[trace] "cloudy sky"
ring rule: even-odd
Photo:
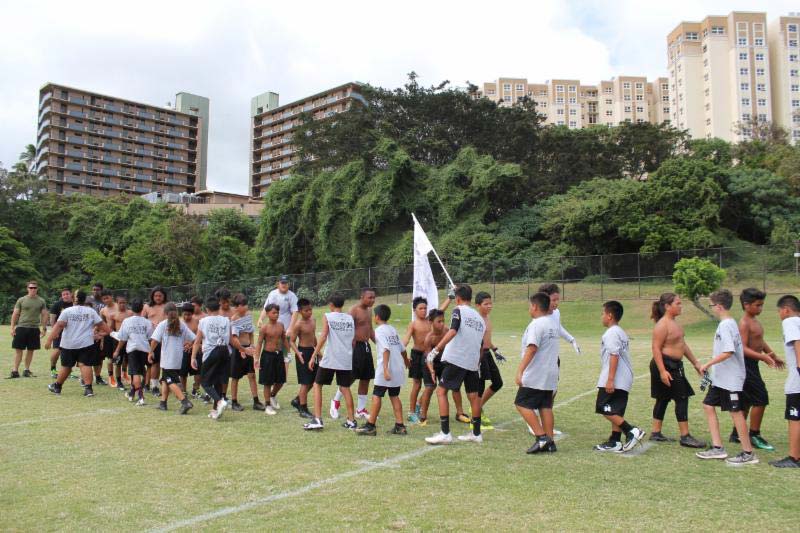
[[[248,180],[249,99],[268,90],[278,92],[282,104],[352,79],[391,88],[402,84],[413,69],[427,85],[447,79],[459,85],[493,80],[500,76],[517,76],[542,81],[555,77],[576,78],[591,84],[618,75],[666,75],[665,36],[681,20],[698,20],[709,14],[726,14],[732,10],[767,11],[769,20],[800,8],[798,0],[674,0],[655,2],[627,0],[545,0],[513,2],[410,0],[390,2],[350,0],[346,2],[302,1],[149,1],[125,2],[63,1],[3,2],[0,35],[0,161],[9,168],[25,145],[35,141],[39,87],[49,81],[157,105],[173,102],[175,92],[184,91],[210,97],[209,188],[245,194]]]

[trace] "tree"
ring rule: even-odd
[[[29,280],[40,276],[32,261],[29,249],[15,238],[9,228],[0,225],[0,294],[5,299],[20,291],[20,287]]]
[[[673,275],[674,291],[680,295],[689,298],[699,310],[711,318],[716,318],[708,310],[699,303],[699,297],[707,296],[720,288],[726,276],[725,270],[706,260],[695,257],[682,259],[675,264]]]

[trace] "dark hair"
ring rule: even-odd
[[[437,317],[446,315],[445,314],[443,310],[438,309],[433,309],[429,311],[427,318],[428,321],[433,322]]]
[[[546,294],[549,296],[553,294],[560,294],[560,290],[557,284],[553,283],[546,283],[539,286],[538,291]]]
[[[298,309],[301,309],[311,305],[311,301],[306,298],[300,298],[297,303]]]
[[[216,290],[214,294],[217,299],[221,301],[222,300],[226,300],[230,301],[231,297],[231,293],[228,289],[223,287]]]
[[[726,310],[730,310],[732,306],[733,300],[733,295],[729,290],[725,289],[721,289],[711,293],[710,298],[711,302],[716,305],[722,305]]]
[[[80,289],[79,290],[75,292],[74,297],[78,305],[82,305],[85,304],[87,298],[87,294],[84,290]]]
[[[155,293],[159,292],[163,295],[164,303],[168,302],[168,296],[165,290],[160,286],[156,286],[150,291],[149,298],[149,302],[148,302],[150,306],[156,305],[154,299]]]
[[[676,298],[676,294],[669,292],[661,294],[660,299],[652,303],[651,310],[651,318],[654,322],[658,322],[664,315],[666,311],[666,306],[672,304]]]
[[[788,307],[790,309],[795,312],[800,312],[800,301],[796,296],[792,295],[783,295],[777,302],[777,307],[780,308]]]
[[[127,298],[126,294],[122,293],[118,293],[120,294],[115,295],[115,299],[118,303],[121,299],[127,300]]]
[[[743,309],[744,309],[745,305],[751,304],[759,300],[766,300],[766,293],[756,288],[744,288],[740,295],[739,299]]]
[[[265,312],[269,313],[270,311],[274,310],[278,310],[280,309],[278,305],[273,303],[269,303],[271,304],[267,304],[264,308]]]
[[[537,306],[541,312],[546,312],[549,310],[550,304],[550,298],[548,294],[544,292],[538,292],[530,297],[530,303]]]
[[[68,292],[72,293],[72,290],[69,288],[62,288],[60,292],[62,293],[66,291],[70,291]]]
[[[181,312],[184,313],[188,312],[193,314],[194,312],[194,307],[192,303],[190,302],[186,302],[181,305]]]
[[[455,291],[455,294],[460,300],[470,302],[472,299],[472,289],[468,284],[464,284],[458,286]]]
[[[215,312],[219,310],[220,306],[219,300],[214,296],[208,296],[205,301],[205,306],[208,311]]]
[[[234,306],[242,306],[247,305],[249,300],[248,300],[247,296],[242,293],[237,293],[237,294],[233,296],[232,302]]]
[[[144,306],[144,303],[141,298],[134,298],[131,302],[131,309],[135,314],[141,313],[142,310]]]
[[[113,292],[109,289],[103,289],[101,292],[101,297],[104,296],[113,296]]]
[[[615,322],[619,322],[623,316],[624,309],[621,303],[617,301],[611,300],[613,301],[608,301],[603,304],[604,311],[610,314],[614,318]]]
[[[199,296],[197,295],[190,297],[190,303],[192,304],[196,304],[202,306],[204,302],[203,303],[203,299]]]
[[[371,292],[376,293],[376,289],[372,287],[362,287],[360,293],[362,295],[363,295],[368,292]]]
[[[487,292],[481,291],[476,294],[475,299],[475,304],[480,305],[483,301],[487,299],[491,299],[493,297]]]
[[[103,284],[98,282],[93,284],[93,290],[94,288],[98,288],[102,291],[104,288]]]
[[[345,300],[344,296],[338,293],[332,293],[328,299],[328,303],[333,305],[336,308],[340,308],[344,306]]]
[[[374,310],[374,313],[381,321],[386,322],[390,319],[391,315],[391,311],[390,307],[384,304],[377,305]]]
[[[179,336],[181,332],[178,309],[174,302],[170,302],[165,305],[164,310],[167,317],[167,334],[174,336]]]
[[[428,303],[427,299],[424,297],[419,296],[415,298],[414,298],[412,302],[412,309],[416,309],[419,305],[423,303],[427,305]]]

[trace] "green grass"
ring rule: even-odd
[[[557,403],[583,396],[555,410],[556,426],[566,434],[556,455],[526,456],[531,439],[513,408],[513,377],[518,361],[520,336],[529,319],[524,301],[498,302],[492,316],[496,343],[511,360],[501,368],[506,384],[486,410],[500,429],[486,432],[483,446],[458,445],[427,451],[423,438],[437,432],[437,425],[411,429],[408,437],[389,437],[391,414],[386,401],[377,438],[357,437],[326,418],[324,432],[307,434],[288,404],[296,389],[293,369],[280,399],[284,407],[275,418],[253,412],[227,413],[218,423],[209,420],[201,403],[185,418],[177,415],[174,401],[168,414],[157,411],[153,401],[145,408],[134,408],[116,391],[103,387],[93,399],[83,399],[76,381],[66,383],[62,397],[52,397],[45,388],[49,382],[46,356],[39,351],[32,367],[38,378],[0,381],[3,443],[0,451],[0,528],[8,530],[145,530],[167,526],[184,519],[276,495],[284,496],[241,511],[187,526],[183,530],[421,530],[442,529],[563,530],[646,529],[795,530],[800,484],[797,472],[770,468],[766,461],[787,455],[786,425],[782,418],[784,372],[762,370],[773,398],[762,430],[777,447],[776,453],[758,452],[762,464],[740,469],[695,459],[692,451],[673,444],[656,446],[639,456],[600,455],[590,448],[609,434],[609,425],[593,411],[595,388],[601,327],[599,303],[564,302],[562,308],[563,323],[579,340],[585,354],[578,358],[567,344],[562,344],[562,375]],[[626,301],[625,327],[631,337],[635,375],[647,374],[651,325],[647,301]],[[688,304],[682,318],[690,344],[699,358],[709,356],[715,325]],[[638,377],[628,406],[628,420],[650,430],[649,377]],[[772,347],[781,348],[779,322],[771,299],[762,318]],[[694,435],[709,438],[698,396],[690,402],[690,424]],[[411,312],[392,296],[393,324],[402,332]],[[1,367],[5,373],[11,363],[9,331],[0,327]],[[295,495],[284,494],[336,476],[349,476]],[[664,431],[676,436],[677,430],[671,410]],[[731,431],[730,417],[720,416],[723,433]],[[387,466],[372,465],[411,453]],[[454,434],[467,428],[453,421]],[[400,395],[407,409],[406,387]],[[333,390],[325,390],[325,406]],[[240,396],[247,406],[250,394]],[[430,418],[438,419],[435,405]]]

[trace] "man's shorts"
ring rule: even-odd
[[[78,363],[89,366],[94,366],[93,363],[95,357],[93,352],[94,348],[93,344],[86,347],[77,349],[71,349],[61,348],[60,358],[61,360],[61,366],[65,367],[72,368]]]
[[[439,385],[451,391],[458,391],[463,384],[467,394],[478,392],[480,386],[479,381],[480,380],[478,371],[470,371],[456,365],[445,362],[443,371],[439,379]]]
[[[352,373],[354,380],[361,380],[363,379],[370,380],[374,379],[375,375],[374,364],[370,346],[368,341],[355,342],[353,350],[353,366]]]
[[[390,398],[399,396],[401,386],[394,387],[390,387],[375,385],[373,389],[373,395],[378,397],[383,398],[387,391]]]
[[[791,394],[786,394],[786,400],[785,419],[789,421],[800,421],[800,393],[793,393]]]
[[[160,381],[165,383],[168,385],[181,385],[181,379],[180,370],[174,369],[162,369],[162,376]]]
[[[103,338],[102,358],[107,359],[112,359],[115,350],[118,344],[118,341],[109,335]]]
[[[620,389],[615,389],[614,393],[608,394],[603,387],[598,387],[598,391],[596,400],[595,413],[608,416],[616,415],[624,417],[628,401],[628,391]]]
[[[742,402],[746,407],[765,406],[769,405],[769,397],[767,389],[759,370],[758,362],[750,359],[746,359],[745,368],[746,366],[746,375],[743,387],[742,396]],[[755,364],[747,363],[752,360]]]
[[[20,350],[39,350],[41,347],[40,335],[41,331],[39,328],[25,327],[21,327],[17,326],[15,332],[15,334],[12,338],[12,348]]]
[[[251,373],[255,373],[253,357],[247,356],[242,359],[240,352],[234,349],[231,358],[231,364],[230,377],[235,380],[239,380]],[[249,346],[243,346],[243,348],[248,348]]]
[[[677,361],[665,356],[663,359],[665,368],[670,374],[672,378],[671,386],[667,386],[661,381],[659,372],[654,360],[650,361],[651,387],[651,397],[658,400],[679,400],[686,399],[694,395],[694,391],[685,375],[683,361]]]
[[[730,391],[712,385],[703,401],[704,405],[719,407],[723,411],[737,412],[743,410],[742,395],[742,391]]]
[[[127,371],[129,376],[137,375],[141,376],[145,376],[145,369],[147,362],[148,353],[139,350],[128,352],[128,364]]]
[[[330,369],[322,367],[317,367],[315,382],[316,384],[325,385],[330,385],[332,382],[335,374],[337,386],[342,387],[350,387],[354,380],[351,370]]]
[[[540,409],[552,409],[553,405],[553,390],[542,390],[525,387],[519,387],[514,403],[517,406],[527,409],[535,410]]]
[[[316,373],[308,367],[309,362],[314,352],[314,348],[300,346],[299,349],[303,357],[304,363],[301,363],[299,359],[295,356],[296,369],[298,384],[309,386],[313,384]]]
[[[263,351],[260,359],[259,380],[259,384],[269,386],[276,384],[286,384],[286,369],[281,352],[271,352]]]

